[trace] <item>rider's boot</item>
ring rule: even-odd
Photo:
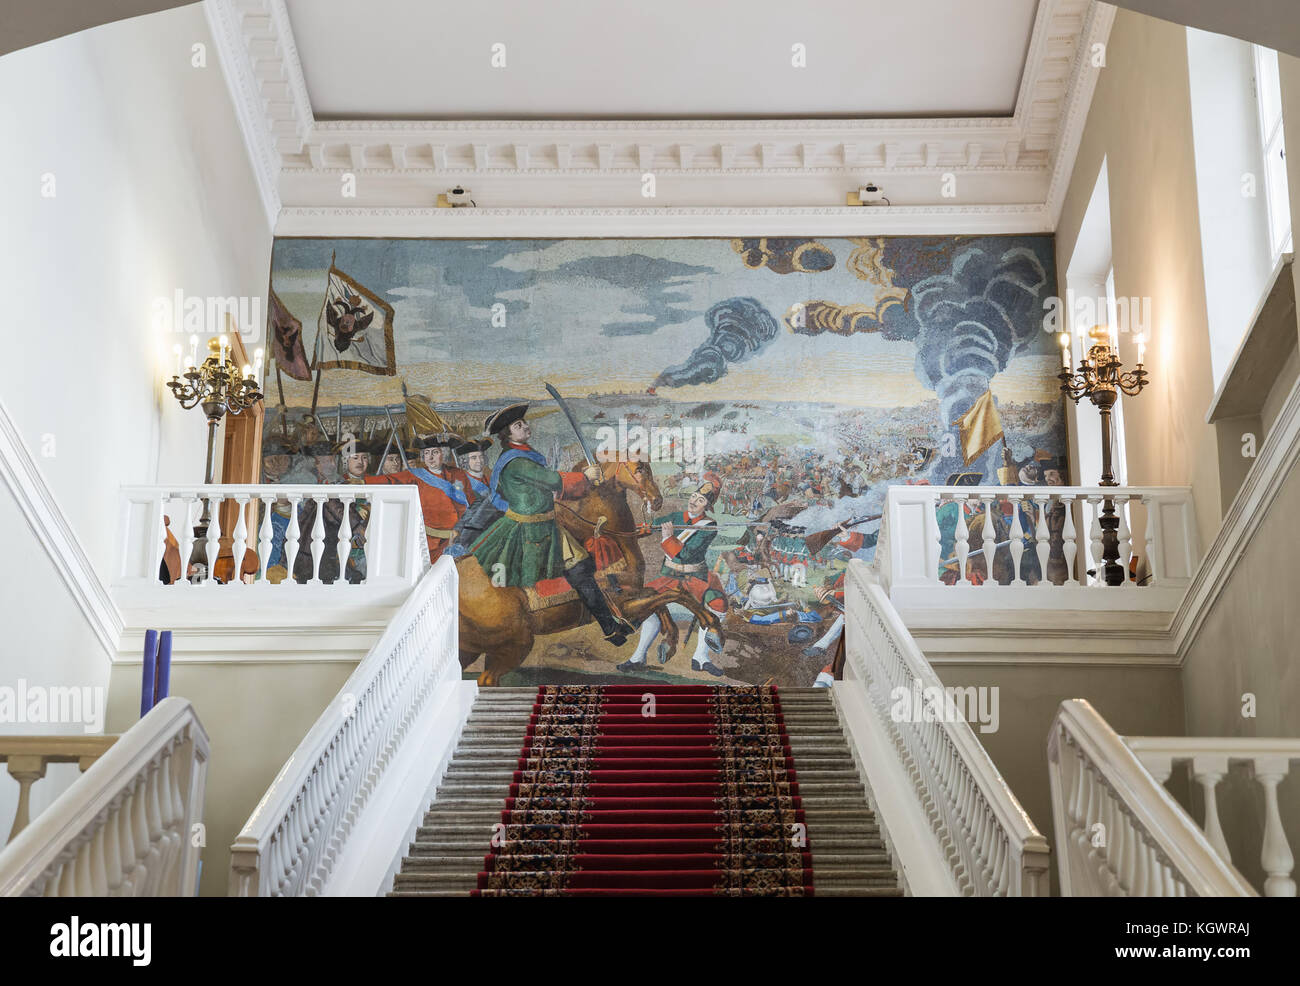
[[[626,642],[627,636],[635,631],[635,627],[627,621],[618,617],[613,614],[605,597],[595,581],[595,563],[591,558],[587,558],[565,571],[565,578],[576,591],[586,607],[598,623],[607,640],[616,646],[620,646]]]

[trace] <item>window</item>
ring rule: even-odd
[[[1285,154],[1285,146],[1278,60],[1277,51],[1254,45],[1255,63],[1255,89],[1264,162],[1263,182],[1269,220],[1270,246],[1274,263],[1283,253],[1291,251],[1292,231]]]

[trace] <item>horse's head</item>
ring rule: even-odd
[[[604,483],[613,484],[614,488],[630,491],[647,503],[652,511],[657,511],[662,507],[663,497],[654,479],[649,461],[635,459],[605,461],[600,464]]]

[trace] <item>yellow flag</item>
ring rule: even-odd
[[[964,415],[952,423],[960,426],[964,462],[968,466],[979,457],[998,440],[1004,437],[1003,427],[990,390],[986,392],[978,398]]]
[[[422,434],[437,433],[444,433],[450,430],[445,421],[430,404],[426,399],[413,395],[407,395],[406,400],[406,415],[407,423],[414,431]]]

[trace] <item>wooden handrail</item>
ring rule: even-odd
[[[19,796],[14,821],[8,836],[10,842],[30,823],[30,791],[35,782],[45,776],[47,765],[53,763],[77,763],[83,773],[117,741],[118,735],[24,735],[20,736],[0,736],[0,762],[6,763],[8,772],[19,783]]]

